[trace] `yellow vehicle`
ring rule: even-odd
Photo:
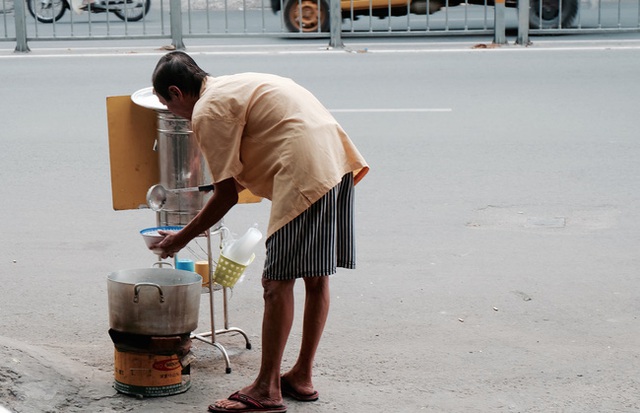
[[[360,15],[369,15],[383,18],[389,16],[401,16],[409,14],[432,14],[444,7],[453,7],[462,4],[472,4],[493,6],[495,0],[352,0],[341,0],[342,19],[349,18],[357,19]],[[274,14],[282,9],[285,26],[292,32],[308,32],[329,31],[329,0],[270,0]],[[579,0],[530,0],[530,28],[550,28],[570,26],[578,11]],[[517,0],[505,0],[505,6],[510,7],[517,7]]]

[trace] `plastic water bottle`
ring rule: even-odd
[[[244,235],[229,245],[223,248],[222,255],[231,260],[240,264],[245,264],[250,261],[255,247],[262,238],[262,233],[257,228],[253,227],[248,229]]]

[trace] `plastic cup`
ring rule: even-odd
[[[189,259],[178,259],[176,263],[176,269],[184,270],[194,272],[195,270],[195,265],[193,260]]]
[[[208,286],[209,282],[210,275],[209,270],[209,266],[208,261],[199,261],[195,262],[195,272],[199,274],[202,278],[203,280],[202,285],[204,286]]]

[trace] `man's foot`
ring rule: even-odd
[[[246,413],[250,412],[261,413],[286,413],[287,407],[282,404],[273,405],[269,404],[265,404],[247,395],[243,394],[238,391],[234,393],[226,399],[217,401],[208,407],[208,411],[221,413],[225,412]]]
[[[319,397],[319,393],[311,388],[311,390],[307,389],[297,388],[294,387],[285,376],[281,376],[281,389],[282,395],[292,398],[298,401],[306,402],[310,402],[317,401]]]

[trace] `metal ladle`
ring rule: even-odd
[[[203,185],[196,187],[173,189],[166,189],[160,184],[156,184],[149,188],[146,197],[147,203],[151,210],[156,212],[162,210],[167,200],[167,193],[169,192],[173,193],[192,192],[198,191],[203,192],[207,192],[213,190],[214,186],[213,184]]]

